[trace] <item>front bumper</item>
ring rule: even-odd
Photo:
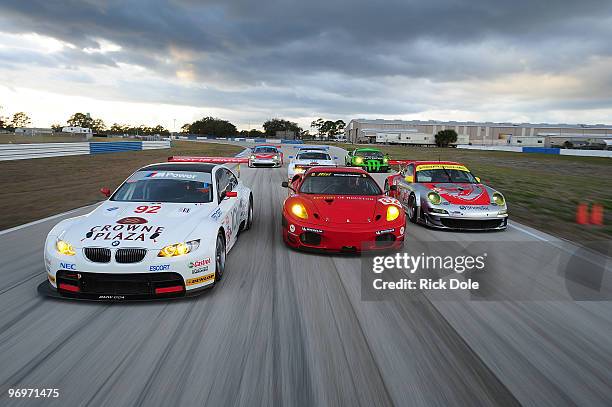
[[[403,246],[405,234],[405,221],[391,222],[386,224],[370,225],[361,224],[357,225],[315,225],[304,222],[298,221],[283,214],[282,225],[284,242],[290,247],[303,250],[339,253],[358,253],[362,251],[391,250],[397,250]]]
[[[278,167],[282,166],[281,160],[279,159],[249,159],[249,161],[248,165],[251,167]]]
[[[87,255],[84,248],[76,248],[74,256],[59,255],[54,248],[54,239],[48,239],[45,254],[45,266],[49,286],[56,296],[67,298],[80,298],[94,300],[108,300],[112,301],[183,297],[213,285],[215,272],[214,253],[207,250],[208,244],[204,243],[199,249],[186,255],[169,258],[157,257],[158,249],[149,249],[142,260],[131,263],[118,263],[114,251],[120,249],[110,249],[112,254],[111,259],[105,263],[91,260]]]
[[[477,231],[496,230],[503,230],[507,228],[507,223],[508,215],[498,213],[506,208],[490,206],[483,206],[481,210],[473,209],[476,207],[452,205],[439,205],[434,207],[428,206],[422,206],[423,210],[421,215],[420,221],[426,225],[431,227],[440,229],[463,230]],[[449,213],[435,213],[435,209],[443,209]]]
[[[382,161],[378,160],[367,160],[357,165],[354,161],[352,165],[358,167],[362,168],[368,172],[388,172],[390,166]]]

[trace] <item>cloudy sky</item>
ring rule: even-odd
[[[208,114],[228,119],[241,128],[257,128],[267,118],[280,117],[296,120],[305,128],[316,117],[349,120],[354,117],[453,120],[582,123],[612,123],[612,0],[380,0],[205,0],[134,0],[0,0],[0,115],[6,116],[18,111],[28,111],[36,127],[64,122],[74,111],[85,111],[108,122],[162,124],[170,129]]]

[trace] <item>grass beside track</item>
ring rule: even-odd
[[[435,160],[447,160],[462,162],[485,183],[501,191],[507,199],[511,219],[547,232],[573,241],[608,240],[612,237],[612,159],[607,158],[563,156],[557,155],[470,150],[447,148],[392,146],[376,146],[396,159]],[[589,204],[598,203],[604,205],[604,227],[578,225],[576,221],[576,208],[581,201]],[[349,150],[359,146],[340,143],[334,145]]]
[[[232,156],[244,149],[236,145],[174,141],[171,149],[124,152],[93,155],[58,157],[0,162],[0,183],[2,190],[0,201],[0,230],[8,228],[100,201],[105,198],[98,190],[105,186],[114,189],[137,168],[147,164],[166,161],[169,155]]]

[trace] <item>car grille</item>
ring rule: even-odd
[[[115,254],[115,261],[118,263],[137,263],[143,260],[146,255],[147,251],[146,249],[138,248],[123,248],[117,250]]]
[[[505,219],[495,219],[475,220],[463,219],[441,218],[440,220],[443,226],[451,228],[462,229],[471,229],[475,230],[477,229],[481,230],[486,229],[494,229],[499,227],[503,225]]]
[[[89,247],[84,249],[84,254],[86,258],[93,262],[100,263],[106,263],[110,262],[111,256],[111,250],[107,248],[93,248]]]

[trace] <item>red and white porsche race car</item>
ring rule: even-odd
[[[97,300],[118,300],[164,298],[190,295],[211,286],[222,278],[225,268],[226,255],[235,244],[240,230],[250,229],[253,219],[253,194],[224,163],[245,162],[243,158],[170,157],[171,162],[148,165],[137,170],[112,195],[108,189],[101,190],[109,198],[89,214],[60,221],[48,234],[45,245],[44,258],[48,282],[39,287],[46,295]]]
[[[253,148],[250,156],[248,162],[248,167],[282,167],[284,163],[284,156],[281,150],[280,146],[270,145],[258,145]]]
[[[465,165],[455,162],[397,160],[393,162],[404,166],[400,172],[388,177],[385,183],[385,191],[391,196],[397,197],[407,209],[409,219],[415,223],[421,223],[430,227],[444,229],[469,230],[504,230],[507,226],[508,211],[504,196],[498,191],[487,185],[481,183],[479,178],[474,176]]]
[[[283,205],[282,222],[283,240],[291,248],[353,253],[365,250],[390,249],[400,248],[404,241],[406,216],[399,200],[385,195],[374,179],[364,169],[341,167],[312,167],[304,174],[295,176],[291,184],[283,181],[283,186],[289,188],[290,192]]]

